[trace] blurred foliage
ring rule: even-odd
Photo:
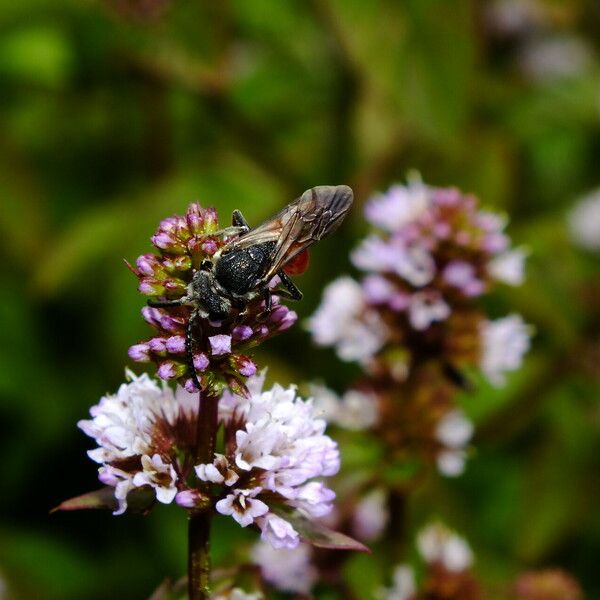
[[[479,427],[467,473],[455,482],[432,478],[415,495],[408,510],[415,528],[434,515],[442,516],[468,538],[476,552],[478,570],[498,585],[523,568],[560,564],[581,580],[589,598],[599,598],[600,502],[600,297],[598,259],[573,248],[566,231],[565,214],[577,196],[600,184],[600,10],[595,0],[540,1],[537,19],[506,32],[490,19],[489,2],[422,0],[364,2],[353,0],[178,2],[167,0],[115,0],[79,2],[72,0],[0,0],[0,247],[3,251],[0,362],[0,447],[3,455],[0,533],[0,572],[18,599],[145,598],[168,576],[177,579],[185,570],[185,523],[180,509],[162,507],[146,519],[93,513],[48,515],[49,509],[65,498],[97,487],[95,468],[84,453],[90,445],[75,425],[102,393],[115,389],[122,379],[128,346],[145,335],[135,281],[122,262],[150,249],[148,238],[162,216],[182,211],[191,200],[217,206],[224,220],[238,206],[254,224],[309,187],[324,183],[353,185],[358,202],[351,221],[331,240],[314,249],[311,269],[299,282],[307,297],[297,308],[303,319],[314,309],[324,284],[349,268],[348,251],[365,230],[359,205],[370,195],[417,168],[429,184],[458,186],[511,215],[510,234],[531,250],[527,284],[495,300],[491,313],[518,310],[537,328],[534,347],[524,368],[500,391],[479,382],[477,394],[464,398],[464,406]],[[284,383],[321,379],[341,390],[356,368],[339,364],[329,351],[312,349],[307,333],[300,326],[261,349],[260,363],[270,365],[270,378]],[[587,60],[568,62],[569,70],[523,68],[523,57],[532,44],[558,36],[576,39],[587,52]],[[383,582],[391,567],[376,553],[350,560],[347,579],[362,599]],[[216,522],[215,559],[224,566],[252,535],[224,520]],[[365,462],[356,453],[378,453],[357,443],[348,450],[347,462]]]

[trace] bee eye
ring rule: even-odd
[[[209,271],[212,269],[213,265],[212,261],[209,260],[209,259],[205,259],[201,262],[200,269],[205,271]]]

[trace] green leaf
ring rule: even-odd
[[[370,553],[370,549],[361,543],[346,535],[330,529],[318,522],[309,519],[298,512],[288,507],[279,506],[271,509],[274,512],[290,523],[299,534],[302,540],[314,546],[321,548],[340,550],[349,550]]]
[[[118,503],[114,496],[114,487],[107,486],[102,488],[64,501],[50,511],[52,512],[97,509],[106,509],[114,511],[118,508]],[[152,490],[145,488],[139,488],[129,493],[127,497],[128,506],[127,512],[131,513],[140,512],[144,513],[149,511],[155,501],[155,496]]]

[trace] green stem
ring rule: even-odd
[[[189,600],[210,600],[210,574],[211,570],[210,549],[210,529],[212,505],[204,509],[190,512],[188,527],[188,590]],[[195,464],[204,464],[212,462],[214,457],[218,424],[218,397],[202,391],[199,396],[199,403],[196,444]],[[201,491],[206,491],[206,484],[201,482]]]

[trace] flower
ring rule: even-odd
[[[460,409],[453,409],[446,413],[438,423],[436,427],[435,434],[436,439],[444,446],[437,455],[437,462],[439,471],[444,475],[451,477],[459,475],[464,471],[464,466],[466,455],[464,447],[472,437],[474,426]]]
[[[92,420],[82,420],[77,424],[86,434],[96,440],[99,447],[88,452],[90,458],[101,465],[99,471],[100,479],[106,484],[115,487],[115,495],[120,505],[115,514],[122,514],[127,509],[127,494],[133,489],[146,486],[153,489],[158,502],[171,503],[182,483],[178,475],[184,465],[178,460],[178,453],[191,453],[195,443],[195,417],[197,413],[197,397],[180,388],[174,391],[164,383],[161,387],[145,374],[138,376],[127,370],[129,382],[121,385],[117,394],[104,396],[99,403],[90,409]]]
[[[237,489],[216,504],[216,510],[223,515],[231,515],[243,528],[254,522],[256,518],[264,515],[269,511],[269,507],[263,502],[255,497],[263,490],[259,487],[251,489]]]
[[[365,275],[358,281],[347,276],[337,279],[326,288],[320,305],[309,321],[309,328],[317,345],[333,346],[341,360],[360,362],[370,374],[404,381],[419,362],[437,360],[458,370],[480,363],[482,311],[476,303],[477,298],[489,292],[497,282],[518,285],[524,280],[525,250],[511,247],[506,231],[507,218],[481,209],[476,198],[452,188],[434,188],[414,179],[406,186],[395,185],[384,194],[377,194],[366,203],[365,216],[377,229],[368,235],[351,254],[352,263]]]
[[[192,203],[184,216],[174,216],[163,220],[151,240],[159,254],[145,254],[137,258],[135,266],[129,266],[139,280],[139,291],[154,301],[177,300],[187,295],[192,278],[204,261],[209,260],[238,234],[235,229],[220,230],[216,210]],[[264,301],[260,298],[251,301],[244,310],[233,309],[232,318],[218,322],[202,319],[193,336],[193,363],[201,388],[210,387],[212,393],[220,393],[226,385],[242,390],[247,377],[252,376],[258,369],[246,352],[266,339],[289,328],[297,318],[296,314],[280,303],[275,290],[273,307],[267,318],[264,318]],[[153,338],[130,346],[129,357],[136,362],[152,362],[156,364],[158,377],[165,380],[175,380],[191,391],[197,390],[188,363],[186,343],[188,325],[193,308],[183,305],[162,308],[147,306],[142,309],[142,317],[155,331]],[[280,281],[275,277],[269,286],[273,287]]]
[[[546,82],[575,78],[588,71],[593,63],[593,51],[590,45],[584,39],[571,35],[557,35],[538,38],[533,38],[525,47],[520,58],[520,67],[523,73],[535,81]]]
[[[117,515],[126,511],[128,494],[139,487],[152,490],[160,503],[171,503],[174,499],[180,507],[191,508],[208,505],[209,499],[205,493],[188,485],[189,475],[194,471],[200,481],[210,483],[217,512],[230,516],[243,527],[256,523],[265,538],[275,547],[296,547],[299,542],[299,534],[285,517],[286,511],[296,511],[305,518],[318,518],[330,512],[335,494],[317,478],[335,474],[339,468],[339,454],[336,444],[324,434],[326,422],[316,417],[312,402],[297,398],[295,386],[285,389],[277,384],[263,391],[264,373],[248,378],[248,398],[229,391],[222,395],[219,406],[219,420],[225,429],[225,452],[215,453],[212,463],[194,464],[198,397],[179,386],[174,390],[164,382],[160,385],[145,374],[138,377],[128,371],[129,382],[120,386],[116,395],[105,396],[90,411],[93,419],[79,421],[79,427],[97,442],[98,447],[87,454],[100,465],[99,477],[103,483],[113,487],[118,504]]]
[[[302,594],[308,594],[317,580],[317,569],[311,564],[312,550],[307,544],[300,544],[292,549],[287,548],[277,549],[270,544],[261,541],[253,547],[252,554],[253,562],[260,566],[263,578],[274,587],[280,591]]]
[[[312,384],[310,390],[316,413],[323,417],[328,423],[335,424],[345,429],[357,431],[367,429],[375,425],[379,418],[378,403],[377,398],[374,394],[354,389],[347,390],[341,398],[332,390],[322,385]]]
[[[195,472],[203,479],[224,485],[223,498],[216,503],[217,512],[232,516],[242,527],[254,523],[261,529],[262,537],[277,548],[293,548],[299,544],[299,534],[285,517],[286,511],[295,510],[308,518],[318,518],[330,512],[335,494],[316,478],[335,474],[339,468],[339,453],[336,445],[324,432],[326,424],[324,420],[317,418],[311,401],[305,401],[297,397],[295,387],[284,388],[276,384],[269,390],[263,391],[264,374],[249,378],[248,385],[250,395],[246,397],[229,393],[224,393],[220,406],[220,419],[225,428],[226,450],[224,455],[216,455],[212,468],[208,465],[198,465]]]
[[[473,562],[473,554],[467,542],[445,526],[440,523],[433,523],[422,530],[417,537],[417,547],[420,554],[427,563],[434,564],[438,564],[450,572],[461,572],[470,568]]]
[[[411,567],[405,564],[401,564],[395,567],[392,578],[392,587],[378,590],[377,597],[381,600],[411,600],[416,597],[416,586],[414,573]]]
[[[519,368],[522,363],[524,354],[529,350],[531,330],[530,326],[526,325],[521,316],[514,314],[492,321],[486,321],[482,323],[481,330],[483,350],[481,360],[481,368],[488,379],[493,385],[498,386],[504,385],[506,379],[505,373]]]
[[[498,255],[490,261],[488,272],[495,280],[511,285],[517,286],[522,284],[524,280],[524,272],[526,253],[523,249],[513,249],[502,253]]]
[[[335,346],[338,356],[343,360],[365,362],[370,358],[384,345],[386,338],[385,326],[375,311],[366,310],[367,306],[360,285],[349,277],[341,277],[328,285],[325,289],[322,302],[315,313],[308,321],[308,327],[311,332],[316,343],[323,346]]]
[[[354,534],[358,539],[366,541],[372,541],[376,540],[380,537],[388,523],[389,519],[389,511],[387,506],[388,496],[384,489],[379,488],[369,492],[359,501],[354,510],[352,518],[352,530]]]
[[[568,216],[568,222],[572,240],[578,245],[585,249],[595,251],[600,250],[600,189],[596,189],[581,199],[571,210]]]

